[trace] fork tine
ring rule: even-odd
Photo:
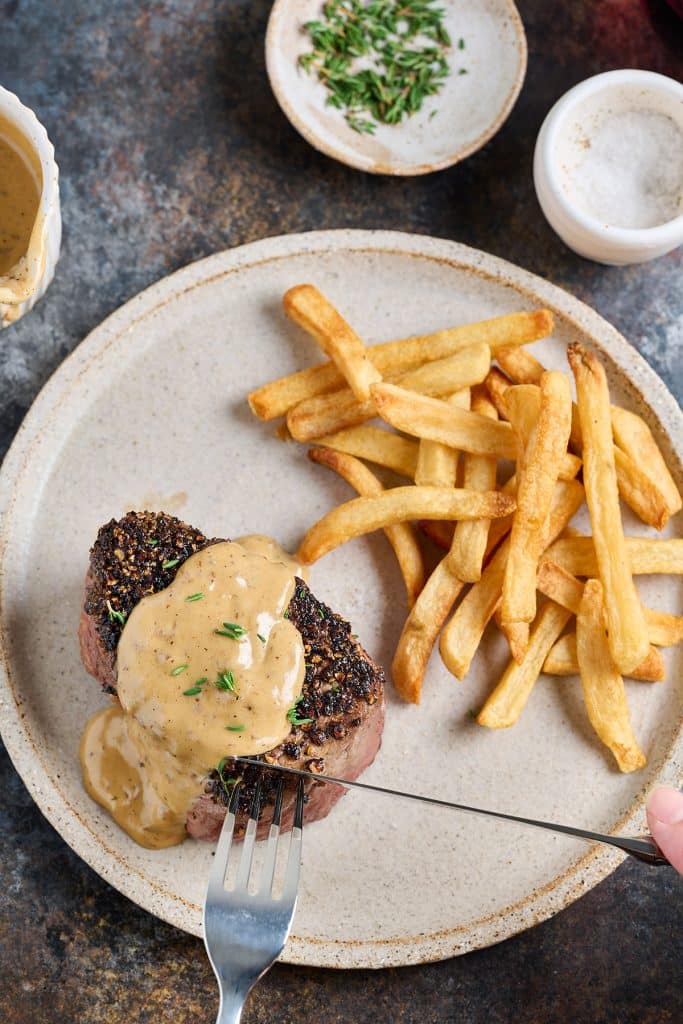
[[[280,778],[277,785],[278,786],[272,820],[270,828],[267,849],[264,864],[260,889],[268,893],[272,891],[276,862],[278,842],[280,831],[281,814],[285,780]]]
[[[238,782],[234,787],[217,845],[209,878],[207,897],[213,899],[217,898],[224,892],[225,877],[235,825],[235,818],[239,800],[240,783]]]
[[[255,845],[255,839],[260,809],[261,787],[261,779],[259,778],[256,783],[250,811],[250,815],[243,843],[242,852],[234,885],[236,891],[247,889],[252,863]]]
[[[297,797],[293,825],[288,854],[288,858],[282,894],[283,901],[295,901],[297,893],[301,858],[304,799],[304,779],[300,779],[297,788]]]

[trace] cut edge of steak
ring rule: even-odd
[[[303,581],[299,579],[286,614],[302,635],[305,658],[305,676],[297,716],[311,721],[294,727],[281,745],[258,758],[266,764],[299,768],[309,772],[330,774],[353,781],[371,764],[379,748],[384,721],[384,673],[360,645],[348,622],[317,600]],[[104,690],[116,698],[116,647],[127,617],[141,598],[169,586],[181,563],[214,540],[166,513],[129,512],[121,520],[112,520],[101,528],[91,552],[85,583],[85,598],[79,629],[81,656],[86,670],[101,682]],[[207,777],[205,790],[187,815],[186,829],[193,838],[211,840],[218,837],[235,783],[239,780],[237,834],[243,833],[257,783],[260,779],[263,810],[259,819],[257,838],[268,835],[277,781],[286,777],[280,829],[292,828],[297,780],[279,773],[244,766],[240,773],[216,766]],[[306,782],[304,817],[306,824],[324,817],[345,791],[336,785]]]

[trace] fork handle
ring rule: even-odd
[[[221,983],[220,990],[220,1001],[216,1024],[239,1024],[244,1006],[248,995],[248,991],[242,992],[234,988],[225,988]]]

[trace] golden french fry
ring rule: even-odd
[[[358,401],[367,401],[370,397],[370,386],[383,378],[368,356],[365,346],[356,333],[324,295],[312,284],[302,284],[289,289],[283,297],[283,305],[288,316],[310,334],[335,364],[346,380]]]
[[[450,551],[454,530],[454,524],[442,521],[432,520],[421,520],[419,525],[423,531],[437,546],[446,551]],[[486,551],[486,557],[490,554],[511,528],[512,515],[494,520],[490,523]],[[499,491],[503,494],[514,497],[516,493],[516,475],[512,475]]]
[[[447,329],[428,335],[417,336],[373,346],[367,349],[368,356],[382,376],[396,375],[415,368],[426,362],[447,357],[465,348],[481,343],[487,344],[493,353],[503,345],[531,343],[550,334],[553,326],[552,314],[544,309],[539,311],[514,313],[488,320]],[[269,420],[285,414],[293,407],[306,399],[338,390],[345,385],[344,377],[333,363],[326,363],[296,372],[265,385],[249,394],[248,400],[253,413],[261,419]]]
[[[536,614],[536,577],[539,559],[546,544],[544,526],[549,515],[556,483],[559,463],[567,448],[571,422],[571,395],[567,378],[559,372],[546,372],[541,379],[538,414],[534,415],[519,428],[516,424],[517,416],[509,399],[517,390],[516,386],[508,392],[508,408],[524,449],[523,457],[517,460],[518,476],[517,507],[513,520],[510,541],[510,549],[504,576],[501,606],[502,624],[510,640],[513,656],[519,663],[524,653],[528,632],[520,624],[532,622]]]
[[[641,520],[659,530],[663,529],[669,519],[671,512],[664,495],[645,471],[633,458],[614,445],[614,456],[619,494]]]
[[[317,445],[349,454],[388,468],[410,479],[414,479],[416,470],[418,454],[418,443],[414,441],[370,424],[362,424],[339,432],[321,437],[316,440]]]
[[[540,674],[547,655],[569,620],[572,613],[548,600],[542,607],[532,628],[525,654],[521,662],[511,661],[496,687],[477,716],[478,724],[491,728],[506,728],[514,725],[522,711]]]
[[[506,392],[513,382],[507,377],[496,367],[492,367],[484,380],[484,385],[491,401],[495,407],[500,418],[506,420],[508,419],[506,400]]]
[[[373,386],[373,394],[380,417],[393,426],[415,436],[435,441],[463,451],[501,458],[516,459],[516,449],[512,429],[509,424],[491,420],[474,412],[455,408],[440,400],[413,393],[395,385],[382,383]]]
[[[568,359],[575,378],[580,422],[583,439],[583,477],[600,577],[605,593],[605,608],[608,624],[608,641],[613,660],[618,670],[625,673],[632,671],[645,657],[649,646],[645,620],[629,567],[620,510],[612,434],[609,393],[604,367],[594,355],[577,342],[568,346]]]
[[[447,557],[450,570],[458,579],[468,582],[475,582],[480,579],[490,523],[484,519],[474,521],[462,521],[457,524],[450,552]],[[463,487],[474,490],[487,491],[495,488],[496,480],[496,461],[493,457],[465,454],[463,461]],[[498,419],[495,407],[483,394],[473,395],[471,407],[472,411],[492,419]]]
[[[662,529],[669,517],[681,509],[681,497],[649,429],[637,415],[613,405],[611,409],[612,425],[615,443],[615,464],[619,494],[641,520],[657,529]],[[492,367],[487,378],[487,386],[503,394],[511,382],[530,385],[539,382],[543,366],[523,348],[499,349],[495,356],[510,379]],[[577,405],[573,403],[570,442],[576,452],[581,453],[583,441]]]
[[[408,702],[419,703],[424,675],[432,651],[442,625],[464,586],[450,571],[444,558],[432,572],[405,622],[392,664],[392,676],[399,695]]]
[[[372,391],[379,415],[388,423],[398,429],[417,437],[432,440],[474,454],[515,460],[517,452],[513,431],[508,423],[489,419],[474,412],[453,408],[441,400],[414,393],[392,384],[382,383],[373,386]],[[569,453],[565,452],[560,460],[558,476],[562,480],[574,479],[581,462]]]
[[[459,453],[454,449],[430,440],[420,440],[418,457],[414,481],[419,486],[455,486]],[[448,404],[461,409],[470,409],[470,390],[467,388],[457,392],[447,400]],[[493,482],[487,490],[495,490],[495,477]]]
[[[647,574],[683,574],[683,539],[664,539],[633,537],[625,537],[625,563],[629,571],[634,575]],[[556,541],[543,557],[553,561],[574,575],[586,577],[598,575],[598,566],[593,537],[571,536]]]
[[[560,565],[548,559],[541,561],[537,576],[537,588],[541,593],[577,614],[584,591],[584,584]],[[672,646],[683,640],[683,617],[643,607],[649,642],[658,646]]]
[[[378,415],[373,398],[360,403],[349,388],[302,402],[287,414],[287,424],[292,436],[301,441],[310,441],[345,428],[359,424]],[[402,375],[399,379],[401,386],[407,390],[430,395],[451,394],[483,379],[490,363],[490,351],[485,345],[479,345],[461,351],[443,360],[433,361]]]
[[[644,607],[644,612],[650,643],[662,647],[672,646],[680,643],[683,638],[683,617],[669,613]]]
[[[472,586],[445,627],[440,640],[440,651],[444,662],[449,671],[460,679],[464,678],[470,666],[486,627],[500,599],[509,545],[509,540],[500,546],[484,569],[480,580]],[[557,483],[550,515],[544,527],[546,544],[559,535],[584,501],[584,489],[576,480]],[[495,524],[492,524],[489,539],[489,544]]]
[[[569,633],[559,638],[550,651],[543,665],[543,672],[550,675],[562,676],[579,675],[579,669],[575,633]],[[655,646],[651,646],[645,660],[631,672],[630,678],[641,681],[654,682],[664,681],[665,675],[665,666],[661,655]]]
[[[412,608],[425,582],[425,573],[423,557],[415,529],[411,523],[400,522],[383,529],[394,551],[406,586],[408,607]],[[325,448],[314,448],[309,451],[309,457],[312,461],[330,468],[348,482],[362,497],[370,497],[384,494],[384,488],[375,475],[362,463],[353,456]]]
[[[438,519],[453,520],[483,517],[496,518],[509,514],[515,507],[514,499],[496,492],[481,493],[452,488],[420,487],[409,486],[393,488],[376,497],[354,499],[331,510],[309,529],[299,549],[299,556],[305,564],[313,563],[325,554],[349,540],[396,523],[428,517]]]
[[[502,347],[496,351],[496,360],[503,371],[516,384],[533,384],[540,385],[541,379],[545,369],[541,363],[525,348],[518,346]]]
[[[602,584],[598,580],[592,579],[586,583],[577,620],[577,655],[587,713],[593,727],[599,738],[612,752],[622,773],[641,769],[647,762],[633,734],[623,680],[613,662],[606,632],[607,619],[605,613]],[[586,424],[582,415],[582,427],[586,435]]]
[[[677,513],[683,506],[683,501],[659,448],[649,428],[640,416],[613,404],[611,408],[611,417],[613,434],[616,445],[647,475],[652,485],[660,493],[669,516]]]

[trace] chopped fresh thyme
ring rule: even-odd
[[[171,676],[177,676],[187,670],[189,664],[185,663],[177,666],[171,671]]]
[[[245,726],[242,724],[235,724],[233,725],[229,725],[225,727],[227,731],[236,732],[241,732],[245,730]]]
[[[192,687],[184,691],[183,690],[183,695],[192,696],[200,694],[204,685],[208,682],[208,677],[203,677],[195,681]]]
[[[214,681],[214,685],[220,690],[236,693],[236,683],[232,670],[228,669],[225,672],[219,673],[218,679]]]
[[[291,708],[287,711],[287,718],[290,723],[295,726],[309,724],[314,720],[310,718],[301,718],[298,713],[297,708],[303,699],[303,695],[300,695],[295,701]]]
[[[107,599],[106,604],[108,614],[109,622],[117,622],[123,626],[126,620],[126,616],[123,612],[113,609],[111,602]]]
[[[223,628],[214,630],[214,633],[220,635],[229,637],[229,638],[237,640],[243,637],[247,632],[245,628],[235,623],[225,622],[223,624]]]
[[[148,546],[149,546],[153,548],[157,546],[159,542],[158,539],[153,538],[148,540]]]
[[[326,619],[325,618],[325,614],[322,608],[318,607],[319,618],[322,620]]]
[[[188,602],[195,602],[199,600],[203,599],[204,595],[202,592],[199,592],[188,596],[185,600]]]
[[[223,775],[224,770],[227,763],[233,759],[229,757],[223,757],[218,764],[216,768],[222,786],[228,798],[232,795],[228,787],[233,787],[241,780],[241,776],[237,777],[231,777],[226,780]]]
[[[349,127],[360,133],[374,134],[378,123],[395,124],[420,110],[426,97],[438,93],[450,71],[446,54],[452,42],[444,25],[445,7],[436,6],[436,0],[329,0],[323,5],[322,18],[305,23],[304,28],[312,43],[312,50],[299,58],[300,66],[309,73],[314,72],[329,91],[328,104],[342,111]],[[459,39],[458,48],[464,50],[464,39]]]
[[[180,557],[175,559],[167,560],[162,563],[162,569],[169,569],[175,567],[180,561]]]
[[[266,643],[266,639],[265,638],[262,634],[258,633],[257,632],[257,637],[261,642],[265,644]]]

